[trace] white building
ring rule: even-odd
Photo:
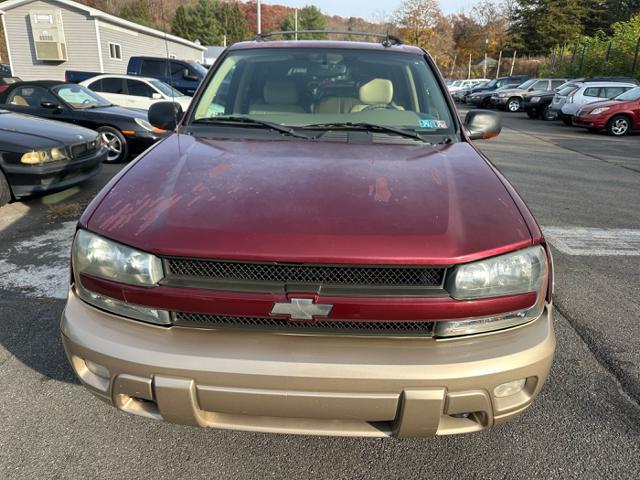
[[[4,30],[9,60],[13,74],[25,80],[44,79],[64,79],[65,70],[79,70],[106,73],[126,73],[129,58],[133,56],[166,56],[186,60],[204,61],[203,53],[207,48],[196,43],[147,27],[120,18],[70,0],[8,0],[0,4],[0,13]]]

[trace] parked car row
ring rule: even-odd
[[[532,119],[540,118],[548,121],[559,119],[566,124],[587,128],[592,132],[605,131],[614,136],[621,136],[640,129],[640,86],[637,80],[624,77],[602,77],[582,78],[570,80],[565,78],[530,78],[520,84],[510,83],[523,77],[503,77],[472,89],[463,95],[461,89],[453,92],[454,99],[480,108],[496,108],[512,112],[524,111]]]

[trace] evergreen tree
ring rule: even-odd
[[[117,15],[122,18],[136,23],[154,28],[158,28],[154,21],[151,11],[150,0],[137,0],[136,2],[123,7]]]
[[[180,5],[176,10],[174,17],[171,24],[171,33],[177,36],[193,41],[197,39],[197,36],[194,31],[195,23],[191,13],[193,13],[191,7]]]
[[[219,29],[222,35],[226,35],[227,44],[245,40],[250,37],[250,31],[246,20],[239,5],[234,2],[226,2],[218,4],[216,16],[219,24]],[[222,44],[223,38],[220,38],[217,44]]]
[[[304,7],[298,11],[298,30],[325,30],[327,27],[327,21],[325,16],[317,7],[309,5]],[[288,14],[282,22],[280,26],[283,31],[291,31],[295,30],[295,19],[293,14]],[[297,37],[302,40],[307,39],[322,39],[326,38],[326,34],[302,34]]]

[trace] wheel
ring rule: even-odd
[[[11,199],[11,192],[9,184],[3,172],[0,170],[0,206],[7,204]]]
[[[128,155],[128,145],[126,140],[120,131],[112,127],[106,126],[96,129],[101,135],[104,143],[108,150],[107,158],[104,163],[118,163],[124,161]]]
[[[558,116],[557,113],[552,111],[550,106],[546,106],[542,114],[542,116],[543,120],[548,121],[552,121],[556,120]]]
[[[519,111],[521,106],[521,101],[519,98],[515,97],[510,99],[509,99],[506,105],[506,108],[508,112],[514,113]]]
[[[537,111],[535,110],[529,110],[531,111],[527,111],[527,116],[532,119],[536,119],[539,118],[539,115]]]
[[[623,136],[627,134],[631,128],[631,124],[629,118],[623,115],[618,115],[609,120],[607,127],[607,131],[609,135],[616,136]]]

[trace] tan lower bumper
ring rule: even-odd
[[[124,411],[180,424],[254,431],[330,435],[414,437],[479,431],[506,420],[525,409],[539,392],[551,366],[555,345],[550,306],[540,319],[527,325],[499,333],[449,340],[363,336],[307,335],[251,331],[221,331],[156,327],[110,315],[87,305],[71,293],[62,320],[63,341],[70,360],[82,382],[96,395]],[[527,378],[524,390],[510,397],[496,399],[492,393],[497,384]],[[86,359],[107,368],[111,374],[109,379],[99,377],[86,368]]]

